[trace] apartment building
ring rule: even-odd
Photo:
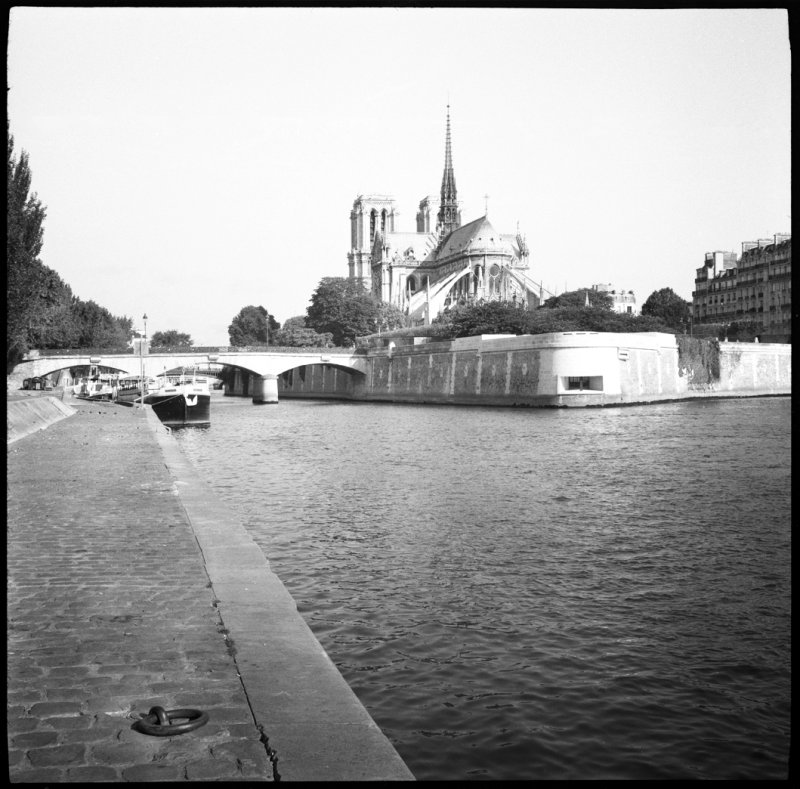
[[[777,234],[770,238],[743,242],[740,256],[733,252],[718,251],[706,253],[704,265],[696,270],[695,286],[692,311],[694,323],[731,323],[737,321],[754,320],[760,327],[759,339],[763,342],[791,342],[791,234]]]
[[[592,290],[610,295],[612,299],[612,308],[616,313],[639,315],[639,310],[634,292],[631,290],[618,289],[610,283],[599,283],[592,286]]]

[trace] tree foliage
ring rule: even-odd
[[[39,288],[37,304],[38,308],[32,316],[29,325],[27,341],[29,347],[44,349],[63,349],[77,346],[80,329],[74,306],[78,300],[73,296],[71,289],[56,272],[45,266],[41,266],[42,276]]]
[[[508,302],[494,301],[482,303],[459,305],[444,311],[432,323],[439,329],[436,334],[443,337],[453,337],[474,336],[484,334],[519,334],[528,333],[527,329],[530,313],[526,310]]]
[[[39,299],[39,294],[45,274],[41,263],[38,258],[43,242],[43,222],[47,211],[35,193],[30,192],[32,178],[27,155],[23,150],[18,159],[14,155],[14,140],[7,125],[7,373],[22,358],[28,349],[28,330],[36,315]]]
[[[238,314],[234,317],[228,329],[231,346],[238,347],[274,344],[273,339],[274,334],[280,329],[280,325],[275,319],[263,306],[248,305],[242,308]]]
[[[151,348],[187,348],[193,346],[193,340],[189,334],[179,332],[176,330],[172,329],[165,331],[157,331],[153,333],[149,344]]]
[[[643,316],[650,316],[662,319],[667,326],[676,331],[682,331],[689,321],[691,313],[691,304],[677,295],[671,288],[663,288],[652,293],[644,303],[641,311]]]
[[[543,302],[542,307],[550,309],[567,307],[578,308],[584,308],[588,304],[592,307],[602,308],[612,312],[613,308],[613,298],[611,294],[606,292],[586,288],[582,288],[572,291],[567,291],[559,295],[551,297]]]
[[[543,307],[530,311],[509,302],[489,302],[459,306],[443,312],[432,323],[432,334],[443,339],[484,334],[537,334],[572,331],[620,332],[670,331],[661,319],[650,316],[638,316],[617,313],[605,306],[567,306]]]
[[[725,335],[729,341],[748,342],[752,342],[763,332],[763,327],[761,323],[752,319],[742,319],[744,320],[734,321],[728,325]]]
[[[282,330],[288,330],[303,329],[307,328],[305,315],[291,317],[285,320],[282,325]]]
[[[320,333],[306,326],[305,316],[296,316],[287,319],[283,324],[281,329],[275,334],[274,341],[275,345],[290,347],[332,347],[334,338],[330,332]]]
[[[379,301],[357,281],[342,277],[328,277],[322,279],[312,295],[306,316],[306,326],[320,333],[328,333],[332,335],[334,344],[338,346],[351,346],[355,344],[356,337],[401,327],[407,324],[407,318],[397,307]]]
[[[85,301],[75,298],[73,302],[73,312],[78,328],[77,347],[84,348],[121,348],[126,346],[133,333],[133,323],[131,318],[125,317],[120,318],[114,316],[105,308],[91,300]]]
[[[36,194],[31,192],[32,177],[27,154],[23,151],[16,158],[13,138],[9,130],[7,145],[7,372],[11,371],[29,349],[104,348],[125,348],[132,334],[132,319],[116,317],[92,301],[85,302],[75,296],[70,288],[55,271],[44,265],[39,258],[43,243],[43,224],[46,212]]]

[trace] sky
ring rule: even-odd
[[[667,286],[690,301],[696,272],[708,251],[741,251],[741,243],[790,231],[790,49],[786,9],[192,8],[13,7],[10,13],[8,49],[8,115],[16,152],[28,152],[34,190],[47,209],[41,261],[59,274],[78,298],[95,302],[141,327],[146,313],[148,334],[172,329],[190,334],[196,346],[229,344],[227,327],[243,306],[262,305],[280,322],[304,313],[322,277],[347,276],[351,209],[357,195],[391,194],[400,213],[395,230],[413,231],[419,199],[439,192],[444,164],[446,112],[450,105],[453,162],[463,224],[487,214],[498,232],[523,232],[531,252],[529,276],[553,293],[607,282],[617,289],[633,290],[640,305],[654,291]]]

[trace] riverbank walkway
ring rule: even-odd
[[[413,780],[412,774],[352,692],[300,616],[290,596],[235,516],[216,500],[151,410],[74,400],[64,399],[77,413],[8,445],[7,486],[7,727],[9,781],[46,783],[87,782],[337,780]],[[168,711],[194,709],[209,714],[208,723],[192,731],[165,737],[141,733],[132,726],[155,705]]]

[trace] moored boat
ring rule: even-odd
[[[142,383],[142,378],[137,375],[119,376],[115,384],[113,396],[114,401],[120,404],[130,406],[141,403]],[[157,387],[156,379],[152,378],[144,378],[144,390],[148,391]]]
[[[103,374],[81,378],[78,383],[72,386],[72,392],[75,397],[88,400],[112,400],[116,379],[116,375]]]
[[[143,386],[140,376],[128,376],[117,381],[116,402],[129,405],[144,403],[150,405],[163,424],[172,427],[197,426],[208,426],[210,422],[210,402],[211,396],[207,378],[185,371],[178,375],[162,375],[155,379],[145,377]]]

